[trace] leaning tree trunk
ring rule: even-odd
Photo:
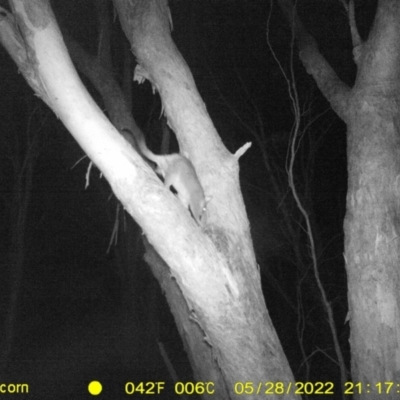
[[[56,113],[83,149],[106,177],[119,200],[140,225],[160,257],[154,264],[160,274],[159,278],[168,290],[168,296],[185,341],[197,380],[215,382],[208,389],[216,391],[209,397],[228,398],[265,398],[265,390],[271,399],[294,399],[292,388],[293,377],[266,309],[261,289],[260,276],[252,247],[249,226],[240,190],[238,159],[248,146],[243,147],[233,155],[229,153],[220,140],[194,84],[190,71],[171,39],[169,28],[169,12],[166,2],[158,0],[116,1],[117,9],[125,32],[130,39],[139,64],[136,76],[149,79],[160,94],[169,123],[177,135],[181,151],[189,155],[207,195],[211,196],[208,224],[204,230],[199,227],[171,192],[166,189],[150,168],[110,123],[86,91],[74,70],[47,0],[15,0],[11,3],[19,18],[15,19],[2,9],[1,40],[34,90]],[[245,382],[257,382],[257,387]],[[23,22],[17,27],[13,24]]]

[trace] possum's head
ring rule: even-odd
[[[196,201],[192,201],[189,205],[190,211],[194,219],[195,219],[199,226],[204,226],[207,222],[207,205],[211,198],[205,198],[204,195],[202,196],[197,198]]]

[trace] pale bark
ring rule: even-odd
[[[293,382],[293,377],[267,312],[261,289],[260,277],[252,247],[249,228],[238,179],[238,159],[242,151],[233,156],[223,146],[214,128],[196,88],[189,70],[170,37],[167,6],[165,1],[115,1],[124,30],[131,42],[140,66],[138,74],[148,78],[160,94],[169,123],[177,135],[181,149],[192,160],[207,195],[213,196],[209,208],[209,223],[205,230],[200,229],[172,193],[166,190],[152,171],[116,131],[89,95],[77,76],[69,57],[47,0],[13,0],[14,12],[23,23],[18,26],[26,41],[21,40],[11,18],[6,19],[5,32],[12,30],[15,36],[14,45],[24,46],[24,76],[35,91],[54,111],[109,182],[114,192],[126,209],[141,226],[149,241],[171,270],[159,266],[159,271],[164,271],[164,278],[177,283],[175,292],[180,291],[184,299],[175,315],[179,327],[184,334],[186,325],[197,332],[196,339],[186,333],[186,344],[197,380],[216,382],[214,398],[243,398],[242,394],[235,394],[235,383],[240,382],[283,382],[283,389],[274,390],[270,398],[285,399],[294,398],[293,390],[285,396],[286,385]],[[268,386],[254,387],[254,392],[245,395],[248,399],[265,397],[264,391]]]

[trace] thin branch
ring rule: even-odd
[[[290,146],[290,155],[288,176],[289,180],[289,185],[296,203],[305,221],[306,225],[314,274],[321,296],[324,307],[327,314],[333,342],[340,369],[342,388],[347,380],[347,373],[343,356],[341,351],[336,327],[333,315],[332,307],[328,299],[320,277],[313,231],[311,224],[309,215],[300,199],[294,180],[294,165],[298,148],[296,143],[299,139],[299,135],[301,135],[300,125],[301,121],[301,117],[299,101],[293,65],[294,42],[295,34],[295,24],[292,24],[291,55],[290,72],[291,76],[291,80],[287,82],[289,89],[289,95],[292,101],[295,114],[295,118],[294,125],[292,130],[293,136]],[[292,9],[292,18],[295,18],[295,5]],[[343,392],[341,397],[345,398]]]
[[[356,47],[362,44],[362,41],[357,28],[355,17],[355,9],[354,0],[349,0],[349,1],[348,5],[345,0],[339,0],[340,2],[343,6],[348,16],[349,23],[351,34],[353,47]]]

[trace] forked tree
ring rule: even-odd
[[[363,41],[358,31],[355,1],[341,1],[347,12],[353,47],[353,60],[357,68],[356,78],[352,87],[342,82],[319,50],[317,42],[304,27],[291,0],[278,0],[293,30],[300,58],[307,72],[313,76],[319,88],[337,114],[347,124],[348,187],[346,216],[344,225],[345,241],[345,259],[348,281],[348,296],[349,310],[352,382],[347,383],[347,389],[354,393],[354,398],[368,398],[374,393],[393,399],[398,396],[400,323],[400,276],[399,261],[400,257],[399,224],[400,200],[400,116],[399,112],[400,64],[400,3],[395,0],[381,0],[377,2],[376,14],[367,39]]]
[[[200,382],[213,382],[213,386],[206,387],[212,394],[204,393],[204,397],[223,399],[242,397],[244,391],[247,398],[264,398],[263,390],[245,382],[275,382],[270,398],[289,399],[295,397],[292,390],[286,395],[286,390],[294,380],[287,361],[268,314],[262,293],[259,270],[256,263],[246,214],[239,184],[239,159],[249,145],[244,146],[234,154],[228,152],[217,134],[195,85],[189,69],[170,36],[171,17],[166,0],[115,0],[114,4],[125,34],[130,42],[138,64],[135,74],[135,79],[148,79],[159,94],[168,123],[177,136],[181,154],[189,159],[195,170],[206,196],[211,199],[207,205],[207,223],[202,226],[198,224],[177,197],[167,189],[149,166],[120,133],[122,121],[111,123],[91,97],[77,75],[49,4],[48,0],[11,0],[10,4],[12,12],[1,10],[0,30],[2,43],[35,93],[51,108],[111,185],[114,193],[127,211],[141,227],[148,241],[156,252],[149,253],[147,260],[165,292],[192,366],[195,379]],[[128,118],[124,121],[131,130],[134,125],[133,119]]]

